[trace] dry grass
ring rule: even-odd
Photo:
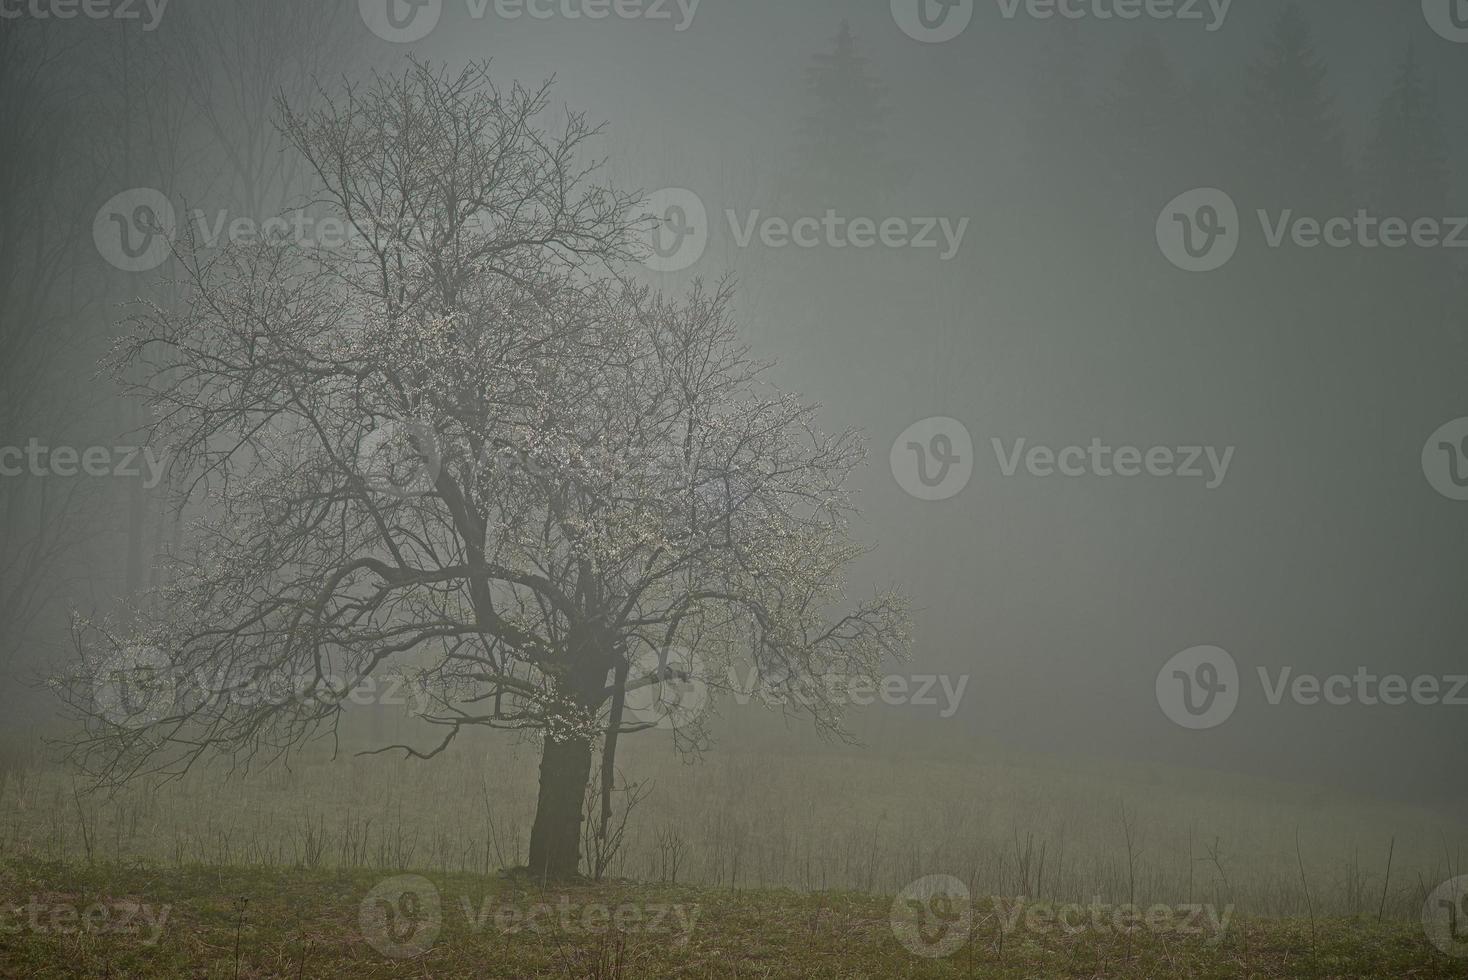
[[[969,940],[946,959],[916,957],[899,943],[889,926],[889,899],[848,893],[803,895],[787,891],[715,889],[612,883],[543,890],[511,878],[435,873],[431,881],[443,898],[441,929],[420,956],[389,960],[365,940],[359,924],[359,907],[381,876],[375,872],[246,868],[159,868],[110,864],[85,866],[14,860],[0,864],[0,875],[9,894],[45,890],[48,900],[81,904],[120,895],[172,905],[168,926],[153,945],[133,936],[0,930],[0,975],[34,977],[529,977],[933,977],[1468,977],[1468,963],[1438,954],[1410,925],[1327,918],[1311,926],[1299,920],[1236,920],[1220,941],[1152,934],[1062,933],[1000,937],[993,908],[978,902]],[[477,909],[486,901],[520,907],[677,903],[700,910],[695,929],[658,934],[549,928],[510,933],[462,915],[462,901]]]
[[[885,759],[871,752],[788,755],[723,749],[687,766],[654,738],[637,743],[624,756],[626,776],[652,786],[608,872],[618,878],[728,888],[777,888],[893,894],[917,877],[940,872],[963,878],[975,894],[1062,901],[1209,902],[1255,916],[1307,915],[1414,919],[1428,890],[1463,870],[1464,826],[1434,812],[1238,777],[1154,767],[1088,767],[975,752],[966,764]],[[145,859],[163,866],[199,865],[390,871],[409,868],[484,874],[523,864],[534,803],[535,747],[490,737],[428,762],[317,756],[248,775],[204,771],[163,787],[136,785],[110,799],[78,795],[71,774],[33,761],[11,772],[0,788],[0,856],[72,861]]]

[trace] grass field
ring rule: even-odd
[[[1067,901],[1145,896],[1149,902],[1231,904],[1253,916],[1323,915],[1417,917],[1428,891],[1468,868],[1468,827],[1454,813],[1209,771],[1015,756],[976,746],[962,762],[887,758],[871,749],[823,753],[721,746],[693,765],[646,741],[623,751],[623,779],[643,785],[648,794],[628,819],[625,843],[608,871],[620,878],[713,886],[895,894],[915,878],[934,873],[954,874],[983,893]],[[198,864],[490,873],[524,864],[535,795],[536,748],[502,739],[467,740],[453,752],[424,763],[383,756],[325,759],[321,752],[246,775],[215,768],[165,785],[135,784],[113,797],[87,796],[73,774],[35,758],[0,772],[0,855],[69,861],[141,859],[167,866]]]
[[[1420,917],[1431,893],[1464,872],[1465,825],[1453,812],[1214,772],[1031,756],[977,746],[953,761],[886,758],[879,750],[799,751],[735,742],[690,765],[651,741],[625,753],[623,779],[646,790],[603,881],[551,887],[501,870],[523,865],[534,798],[535,746],[490,738],[427,762],[314,754],[249,774],[212,768],[168,784],[135,783],[112,797],[86,794],[73,773],[13,744],[0,757],[0,976],[567,976],[881,977],[1468,976],[1468,958],[1450,957],[1430,943]],[[957,883],[963,895],[945,900],[911,890],[936,875]]]
[[[398,931],[395,937],[415,954],[398,960],[380,951],[362,912],[384,876],[368,871],[83,865],[11,860],[0,871],[6,895],[36,895],[38,929],[25,922],[26,910],[12,911],[0,932],[0,963],[6,976],[29,977],[831,977],[1468,977],[1468,961],[1445,958],[1410,924],[1332,918],[1317,920],[1234,920],[1220,938],[1086,928],[1076,933],[1004,931],[1004,916],[986,900],[977,901],[963,942],[945,959],[916,955],[902,944],[892,927],[890,899],[842,892],[804,895],[782,890],[735,890],[607,883],[543,888],[515,877],[445,874],[427,876],[441,903],[436,915],[420,907],[419,918],[438,924],[426,932]],[[587,909],[608,911],[621,922],[621,930]],[[148,914],[133,914],[127,932],[123,912],[146,905]],[[527,924],[536,904],[544,905],[532,927]],[[90,912],[94,928],[77,925]],[[77,909],[75,920],[56,909]]]

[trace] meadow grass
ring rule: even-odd
[[[628,744],[620,778],[645,790],[603,881],[574,886],[578,902],[696,905],[703,911],[686,944],[666,936],[506,933],[464,914],[489,902],[556,902],[563,890],[501,873],[524,864],[535,795],[536,746],[488,736],[429,761],[330,752],[321,744],[284,764],[249,772],[210,767],[168,784],[137,782],[110,796],[89,794],[74,774],[35,751],[10,749],[0,770],[0,899],[78,905],[106,895],[175,908],[156,947],[126,936],[21,929],[0,937],[5,975],[222,976],[247,976],[1179,976],[1465,976],[1468,967],[1428,944],[1419,921],[1426,895],[1463,869],[1464,825],[1446,812],[1235,775],[1152,765],[1092,764],[980,747],[953,761],[903,759],[872,750],[733,744],[690,764],[654,738]],[[1003,911],[1015,903],[1208,904],[1233,916],[1220,942],[1192,936],[999,929]],[[409,871],[429,878],[444,896],[443,935],[420,957],[394,962],[365,942],[357,915],[373,886]],[[960,878],[974,899],[973,931],[962,948],[941,960],[915,955],[898,942],[889,919],[894,895],[924,875]]]
[[[443,900],[441,927],[429,948],[408,959],[388,958],[363,939],[359,907],[381,876],[369,871],[103,864],[89,866],[13,859],[0,866],[6,892],[40,891],[47,902],[82,906],[109,898],[171,904],[167,924],[154,944],[132,935],[24,929],[0,932],[0,968],[7,977],[309,977],[801,977],[824,978],[895,977],[1468,977],[1468,963],[1436,953],[1420,932],[1405,924],[1343,919],[1235,920],[1221,939],[1148,933],[1003,934],[998,911],[981,900],[966,942],[945,958],[916,957],[895,938],[889,922],[891,899],[847,892],[801,894],[786,890],[701,888],[619,882],[544,887],[514,877],[448,873],[430,875]],[[680,905],[697,909],[696,926],[655,934],[558,928],[552,914],[537,930],[509,931],[476,921],[472,913],[488,904],[525,910],[537,903],[555,907]]]

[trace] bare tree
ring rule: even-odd
[[[579,163],[596,129],[571,112],[551,131],[547,88],[497,90],[482,64],[455,75],[417,63],[307,115],[285,111],[285,130],[321,181],[323,201],[352,227],[354,247],[315,251],[285,239],[182,255],[190,290],[183,310],[144,308],[112,361],[122,379],[148,368],[135,390],[150,406],[179,491],[212,501],[154,615],[137,631],[79,621],[76,633],[84,666],[62,690],[86,722],[73,756],[105,784],[146,772],[179,775],[207,753],[273,760],[315,735],[336,733],[346,688],[385,667],[409,671],[423,696],[421,720],[440,731],[423,745],[377,746],[425,759],[444,751],[466,727],[533,731],[543,740],[539,796],[528,856],[534,873],[562,877],[578,870],[582,808],[598,743],[610,774],[619,735],[664,726],[691,747],[704,737],[699,718],[672,705],[637,710],[643,692],[711,682],[736,655],[788,680],[829,670],[872,677],[885,654],[905,654],[905,600],[885,593],[842,613],[843,570],[861,551],[849,540],[847,478],[864,454],[855,433],[821,434],[813,407],[767,386],[728,318],[729,284],[670,299],[635,284],[620,270],[639,242],[635,198],[595,184],[596,163]],[[817,726],[841,732],[838,703],[808,704]],[[247,685],[288,693],[264,699],[234,696]],[[603,830],[611,780],[603,776]]]

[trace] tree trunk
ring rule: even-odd
[[[530,837],[529,868],[533,875],[549,878],[568,878],[578,873],[580,836],[583,807],[591,768],[592,746],[587,738],[571,738],[557,742],[546,736],[540,768],[540,783],[536,814]]]

